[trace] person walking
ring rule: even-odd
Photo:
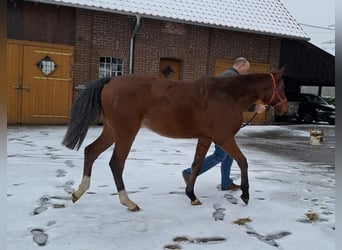
[[[233,160],[228,154],[217,145],[215,143],[215,149],[212,155],[207,156],[204,161],[198,174],[198,176],[204,173],[219,163],[221,163],[221,190],[229,190],[236,191],[240,189],[240,185],[234,183],[230,176],[231,168]],[[250,64],[246,58],[240,57],[235,60],[232,67],[229,68],[219,75],[218,77],[230,77],[247,74],[250,68]],[[246,111],[251,112],[261,113],[265,111],[265,106],[261,104],[252,104]],[[191,168],[188,168],[184,170],[183,169],[182,174],[185,182],[187,185],[191,172]]]

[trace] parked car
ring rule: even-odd
[[[309,123],[322,121],[327,122],[332,125],[336,124],[335,123],[335,106],[331,104],[330,104],[320,96],[315,95],[311,94],[301,94],[300,97],[300,102],[298,108],[298,121],[300,122]]]

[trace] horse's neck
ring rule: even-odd
[[[249,106],[261,99],[263,99],[265,90],[268,86],[268,82],[262,79],[259,79],[255,81],[249,81],[243,82],[239,84],[240,89],[237,93],[237,97],[235,98],[239,101],[241,111],[243,112],[247,110]]]

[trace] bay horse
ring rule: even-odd
[[[71,109],[66,133],[62,144],[68,148],[78,150],[87,134],[88,128],[98,120],[99,115],[103,114],[103,130],[99,137],[84,149],[84,159],[83,178],[78,188],[72,195],[72,201],[75,202],[89,189],[92,167],[97,157],[114,143],[115,147],[109,163],[115,182],[121,204],[125,206],[131,211],[136,211],[140,209],[127,195],[122,176],[126,159],[137,133],[142,125],[162,136],[173,138],[194,138],[198,139],[190,176],[185,191],[193,206],[201,204],[194,192],[194,186],[197,175],[208,150],[212,142],[216,143],[236,161],[241,171],[241,198],[247,206],[249,199],[248,163],[246,158],[240,150],[235,140],[235,136],[243,122],[243,112],[252,104],[260,99],[266,104],[273,107],[276,113],[280,115],[287,111],[288,106],[283,83],[281,79],[282,70],[269,73],[259,73],[222,78],[214,77],[205,77],[192,81],[177,81],[154,77],[131,75],[109,78],[102,78],[91,82],[76,100]]]

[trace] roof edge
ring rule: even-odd
[[[181,23],[194,25],[203,27],[214,28],[218,29],[235,31],[263,35],[267,35],[282,38],[287,38],[299,40],[309,41],[311,37],[302,37],[276,33],[263,31],[259,31],[250,29],[246,29],[228,26],[216,25],[208,23],[203,23],[192,21],[188,21],[180,19],[172,18],[143,14],[135,12],[119,11],[111,9],[92,6],[89,6],[76,4],[53,0],[23,0],[29,2],[35,2],[45,4],[49,4],[68,7],[84,9],[112,13],[131,16],[140,16],[144,18],[166,21]]]

